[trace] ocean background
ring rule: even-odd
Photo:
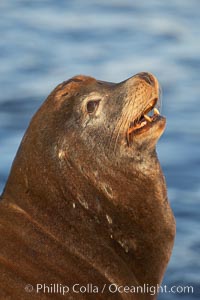
[[[150,0],[146,1],[122,0],[65,0],[14,0],[0,0],[0,192],[2,192],[14,157],[23,135],[31,117],[54,87],[61,82],[77,74],[91,75],[101,80],[119,82],[141,71],[149,71],[155,74],[161,83],[163,93],[162,114],[167,117],[167,128],[157,147],[158,155],[167,181],[169,198],[176,218],[177,226],[177,233],[173,253],[163,283],[169,286],[193,286],[193,293],[160,294],[159,300],[200,299],[200,0]]]

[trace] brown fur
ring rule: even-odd
[[[155,77],[141,73],[119,84],[102,82],[86,76],[77,76],[58,86],[49,96],[33,118],[19,148],[0,202],[0,299],[63,299],[61,294],[28,293],[24,290],[26,283],[35,286],[40,283],[50,284],[57,283],[70,286],[76,283],[84,285],[91,283],[101,288],[112,283],[125,286],[137,286],[147,284],[154,286],[161,283],[172,249],[175,232],[175,221],[168,202],[165,182],[155,150],[155,145],[165,126],[165,119],[161,118],[152,128],[133,137],[132,144],[127,146],[126,134],[128,123],[136,118],[149,100],[158,93],[158,84]],[[92,294],[67,294],[66,299],[156,299],[151,294],[110,294],[107,288],[104,293]],[[97,113],[88,116],[85,108],[88,100],[102,98]]]

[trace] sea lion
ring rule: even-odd
[[[120,83],[109,83],[85,76],[76,76],[57,86],[34,116],[24,136],[16,156],[0,202],[0,289],[1,299],[62,299],[64,286],[66,299],[156,299],[155,289],[161,282],[172,250],[175,233],[175,221],[168,201],[165,181],[155,150],[157,141],[164,131],[166,120],[159,112],[156,106],[159,101],[159,83],[153,74],[142,72]],[[152,116],[147,115],[152,110]],[[138,287],[142,288],[134,291]]]

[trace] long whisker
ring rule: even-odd
[[[134,112],[134,108],[135,98],[134,101],[131,99],[126,104],[126,108],[123,109],[123,113],[120,119],[115,127],[112,132],[109,144],[109,149],[112,147],[110,146],[114,144],[114,146],[113,151],[115,152],[118,140],[120,135],[121,129],[121,128],[125,127],[124,128],[128,127],[129,120],[131,121],[132,116],[133,118],[132,112]],[[128,109],[130,106],[130,102],[133,101],[132,110]]]
[[[126,124],[128,119],[130,119],[129,116],[126,116],[126,118],[124,118],[124,123],[123,121],[119,127],[115,140],[114,145],[114,150],[113,151],[115,152],[118,140],[120,135],[121,129],[122,128],[126,127],[125,124]]]
[[[115,131],[114,133],[116,133],[114,137],[115,138],[114,143],[114,150],[113,148],[114,152],[115,152],[118,140],[119,140],[120,132],[122,132],[121,128],[128,128],[128,123],[130,123],[132,116],[132,111],[134,111],[134,107],[131,111],[127,109],[123,110],[125,111],[120,119],[120,123],[119,121],[115,129]],[[127,103],[127,107],[129,107],[130,103]]]
[[[123,111],[123,113],[120,119],[117,124],[114,128],[111,135],[110,139],[109,148],[110,148],[112,142],[115,137],[115,133],[118,132],[118,128],[122,126],[120,125],[122,125],[125,113]]]

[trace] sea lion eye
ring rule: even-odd
[[[87,112],[90,114],[94,112],[98,108],[100,100],[91,100],[93,101],[89,101],[87,104]]]

